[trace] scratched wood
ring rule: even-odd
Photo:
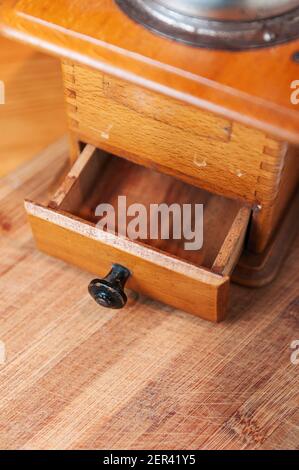
[[[99,449],[103,448],[124,449],[150,448],[157,449],[295,449],[299,443],[298,368],[290,362],[292,340],[299,339],[298,323],[299,307],[299,236],[296,241],[277,280],[270,286],[255,291],[233,286],[231,300],[231,314],[226,322],[214,325],[143,297],[129,296],[128,307],[120,313],[105,310],[97,306],[87,294],[89,274],[41,254],[35,249],[22,204],[24,197],[35,199],[43,196],[62,168],[66,157],[67,144],[62,140],[59,152],[48,152],[0,181],[0,340],[5,342],[7,355],[6,363],[0,367],[0,447],[7,449]],[[45,171],[51,166],[55,171]]]

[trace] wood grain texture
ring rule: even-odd
[[[7,449],[183,449],[298,449],[298,367],[290,362],[290,343],[298,337],[299,237],[295,243],[278,279],[269,287],[254,291],[232,285],[231,300],[231,316],[226,322],[214,325],[147,299],[130,295],[127,309],[120,314],[97,307],[86,292],[90,275],[36,251],[23,209],[23,198],[43,198],[54,175],[44,171],[48,165],[60,169],[68,147],[64,146],[54,160],[51,151],[0,181],[0,210],[1,214],[0,245],[3,255],[0,259],[0,339],[6,343],[7,363],[0,366],[0,447]]]
[[[26,201],[25,205],[36,242],[39,249],[102,277],[107,273],[114,262],[127,267],[132,274],[127,285],[138,292],[212,321],[222,321],[227,313],[229,277],[240,256],[250,215],[250,208],[242,206],[235,201],[226,199],[201,190],[164,175],[99,151],[91,146],[87,145],[66,178],[63,184],[49,204],[41,205],[35,202]],[[169,223],[169,239],[164,239],[161,235],[165,221],[162,216],[162,224],[158,224],[158,238],[153,240],[149,235],[151,227],[156,224],[154,215],[151,211],[151,204],[165,204],[169,207],[175,203],[182,209],[184,204],[192,204],[194,209],[194,203],[203,204],[203,245],[201,249],[185,250],[185,243],[189,240],[183,236],[178,240],[174,239],[171,216]],[[125,235],[132,217],[127,220],[121,225],[117,224],[113,233],[98,227],[99,217],[94,214],[100,202],[114,207],[117,221],[118,219],[118,196],[126,197],[126,207],[141,203],[147,214],[146,222],[148,235],[144,238],[133,240]],[[196,226],[193,219],[191,226],[199,230],[198,221]],[[216,262],[215,274],[213,269]]]
[[[0,175],[5,175],[39,152],[53,141],[64,135],[67,127],[63,94],[60,62],[53,58],[40,53],[28,47],[0,37],[0,78],[5,84],[5,104],[0,105],[0,130],[1,134],[0,145]]]
[[[243,198],[249,201],[263,203],[270,200],[278,184],[279,168],[285,147],[279,145],[261,132],[202,111],[195,107],[161,95],[93,70],[70,63],[63,63],[63,74],[70,129],[82,140],[93,143],[97,146],[147,166],[159,169],[208,190],[229,196]],[[266,147],[272,150],[267,153],[263,152]]]
[[[291,60],[293,53],[298,50],[299,41],[271,48],[236,53],[198,49],[173,42],[155,35],[126,17],[112,0],[91,0],[87,3],[74,0],[66,0],[37,2],[33,0],[3,0],[0,9],[0,28],[2,33],[46,50],[65,58],[71,59],[133,82],[143,86],[177,98],[229,118],[260,129],[276,136],[283,140],[299,143],[298,107],[292,105],[290,98],[292,81],[298,79],[298,64]]]

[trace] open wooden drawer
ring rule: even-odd
[[[227,307],[230,276],[239,258],[243,245],[251,210],[240,201],[232,200],[212,194],[173,178],[103,152],[90,145],[86,145],[80,156],[52,200],[47,205],[26,200],[25,205],[37,245],[42,251],[101,276],[107,274],[113,263],[121,264],[132,272],[126,286],[175,307],[212,321],[219,321],[225,318]],[[117,209],[118,196],[126,196],[127,207],[134,203],[142,204],[149,209],[150,204],[162,204],[203,204],[203,245],[201,249],[185,250],[186,239],[161,239],[161,235],[156,239],[132,240],[124,235],[124,226],[134,217],[130,217],[116,228],[116,234],[96,225],[100,217],[95,217],[95,209],[101,203],[111,204],[116,210],[116,221],[120,213]],[[149,215],[146,223],[151,224]],[[170,216],[170,224],[174,221]]]

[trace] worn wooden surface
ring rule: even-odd
[[[298,368],[290,362],[290,342],[298,338],[299,293],[299,237],[295,243],[278,279],[270,286],[258,291],[232,286],[231,316],[222,324],[214,325],[145,298],[130,296],[127,310],[117,313],[99,308],[86,293],[90,275],[35,251],[22,204],[23,197],[37,198],[41,196],[41,184],[45,188],[56,174],[43,171],[52,159],[50,151],[42,160],[38,159],[0,181],[0,339],[6,343],[7,362],[0,367],[0,448],[125,448],[190,449],[297,448],[299,443]]]
[[[38,52],[27,46],[0,37],[0,80],[4,82],[5,88],[5,104],[0,105],[0,177],[16,168],[19,164],[23,163],[66,132],[66,123],[62,84],[61,69],[59,61],[51,57]]]

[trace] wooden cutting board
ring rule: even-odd
[[[41,197],[64,167],[67,154],[67,140],[62,140],[26,165],[0,181],[0,339],[6,345],[6,363],[0,366],[0,447],[7,449],[91,449],[100,448],[127,449],[294,449],[299,442],[298,417],[298,366],[291,363],[291,342],[299,339],[298,325],[299,305],[299,241],[298,237],[278,279],[265,289],[253,290],[232,286],[231,315],[224,323],[214,325],[143,297],[129,296],[128,307],[120,313],[100,309],[86,293],[91,275],[39,253],[34,246],[23,208],[23,199]]]

